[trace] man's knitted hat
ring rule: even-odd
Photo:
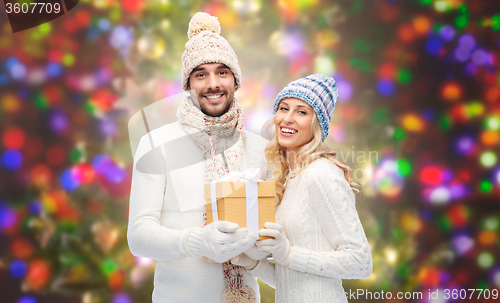
[[[322,130],[322,142],[326,139],[335,108],[335,104],[338,96],[338,86],[333,78],[322,74],[313,74],[306,77],[291,82],[279,93],[275,100],[273,108],[273,114],[276,114],[280,102],[286,98],[296,98],[307,102],[315,111]]]
[[[233,73],[236,80],[235,87],[236,91],[241,85],[241,72],[236,55],[226,39],[219,35],[221,30],[217,17],[212,16],[207,13],[201,12],[197,12],[192,18],[189,23],[188,36],[189,40],[185,45],[185,50],[182,56],[182,84],[184,91],[188,90],[187,85],[189,77],[194,68],[202,64],[211,63],[219,63],[227,65]]]

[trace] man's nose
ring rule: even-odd
[[[217,76],[213,74],[211,74],[208,76],[207,87],[208,89],[215,90],[219,89],[220,85],[219,80]]]

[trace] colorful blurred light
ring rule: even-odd
[[[429,19],[425,16],[418,16],[413,19],[413,25],[416,32],[421,35],[426,35],[430,29],[431,23]]]
[[[462,154],[467,154],[473,150],[474,144],[472,137],[468,136],[463,136],[457,140],[456,147],[457,150]]]
[[[470,62],[466,64],[464,68],[467,75],[472,77],[472,76],[476,75],[477,71],[477,65],[472,62]]]
[[[442,96],[445,100],[454,101],[460,98],[462,94],[462,90],[460,86],[456,83],[454,82],[450,82],[446,84],[443,87],[441,92]]]
[[[6,151],[3,156],[3,162],[5,167],[10,170],[16,170],[21,166],[23,161],[23,157],[21,153],[17,150],[13,149]]]
[[[62,72],[62,68],[60,64],[52,62],[51,62],[47,64],[46,71],[49,76],[54,77],[60,76]]]
[[[488,230],[484,230],[484,231],[479,232],[478,237],[478,241],[481,245],[486,246],[490,246],[496,243],[497,239],[497,233],[493,231]]]
[[[453,39],[455,35],[455,30],[452,26],[448,25],[447,25],[440,27],[439,33],[442,39],[446,41],[449,41]]]
[[[483,220],[481,223],[482,228],[486,230],[495,231],[499,229],[500,225],[500,220],[496,217],[494,215]]]
[[[439,55],[439,54],[443,48],[443,44],[440,39],[436,38],[431,38],[427,41],[426,46],[426,51],[432,55]]]
[[[451,197],[451,193],[450,192],[446,187],[441,186],[432,190],[429,199],[431,203],[436,204],[445,204],[449,202]]]
[[[25,135],[23,130],[19,128],[15,127],[13,127],[6,130],[3,135],[3,142],[4,146],[8,149],[18,149],[22,147],[24,143],[25,139]]]
[[[57,133],[61,133],[67,130],[69,126],[69,122],[67,117],[65,113],[61,111],[57,110],[55,110],[51,112],[49,119],[49,123],[50,127],[53,131]]]
[[[427,166],[422,169],[419,176],[422,183],[426,184],[427,185],[437,185],[442,183],[443,181],[443,174],[442,170],[434,166]]]
[[[78,179],[77,180],[77,175],[73,169],[67,169],[61,174],[60,181],[61,186],[67,191],[73,191],[79,187],[80,183]]]
[[[482,182],[481,180],[479,187],[481,191],[487,193],[491,191],[493,187],[493,186],[491,182],[487,180],[483,180]]]
[[[373,175],[373,184],[381,194],[389,198],[395,198],[399,194],[403,187],[403,183],[404,179],[399,175],[398,170],[398,166],[397,162],[391,159],[385,159],[381,161],[379,168],[378,166],[375,171]]]
[[[465,254],[472,249],[474,245],[474,241],[473,238],[472,238],[467,235],[462,234],[462,235],[455,236],[452,241],[453,242],[453,246],[455,250],[459,255],[463,255]]]
[[[466,196],[467,192],[467,191],[466,187],[461,184],[452,184],[449,189],[451,196],[452,199],[460,199]]]
[[[412,166],[411,166],[410,162],[407,161],[402,159],[398,159],[400,160],[397,160],[398,168],[398,172],[401,176],[405,177],[409,176],[412,170]]]
[[[134,38],[133,33],[130,28],[120,25],[119,25],[112,29],[109,40],[109,42],[111,46],[118,49],[127,47],[132,43]]]
[[[407,231],[411,233],[418,233],[422,228],[422,224],[421,220],[418,216],[407,214],[405,214],[401,216],[400,223],[402,228]]]
[[[386,96],[392,96],[395,92],[396,88],[394,82],[389,80],[383,79],[381,80],[379,80],[377,84],[377,90],[381,95]]]
[[[498,116],[489,116],[485,121],[485,127],[490,130],[496,131],[500,130],[500,117]]]
[[[125,293],[118,293],[114,295],[112,299],[112,303],[131,303],[133,302],[131,296]]]
[[[499,140],[499,133],[496,131],[491,130],[489,131],[485,131],[481,133],[481,139],[482,143],[489,146],[496,145],[498,144]]]
[[[483,268],[487,268],[491,267],[494,263],[494,258],[492,254],[488,252],[483,252],[481,253],[480,253],[477,259],[478,265]]]
[[[490,167],[494,166],[497,162],[497,157],[495,153],[490,151],[484,151],[480,156],[480,163],[485,167]]]
[[[470,212],[468,208],[464,205],[458,204],[454,204],[456,205],[451,206],[447,213],[449,219],[450,219],[452,226],[456,228],[465,225],[470,216]]]
[[[410,132],[415,132],[417,133],[423,131],[425,125],[420,116],[413,114],[407,114],[403,116],[402,121],[402,125],[404,129]]]
[[[338,97],[338,101],[342,102],[343,101],[347,101],[351,99],[353,89],[351,83],[347,81],[343,80],[339,81],[337,81],[338,89],[338,93],[339,93]]]
[[[490,64],[490,57],[489,53],[482,49],[476,49],[472,54],[472,61],[477,65],[485,65]]]
[[[16,303],[37,303],[37,301],[34,297],[30,296],[24,296]]]
[[[17,278],[21,278],[24,277],[27,271],[28,267],[25,261],[17,259],[14,259],[9,265],[9,270],[12,276]]]

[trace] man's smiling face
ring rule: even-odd
[[[200,109],[204,114],[215,117],[221,116],[228,111],[234,98],[235,86],[235,79],[233,73],[226,65],[218,63],[206,63],[198,66],[192,71],[188,80],[188,86],[190,90],[195,90],[196,96],[192,96],[192,98],[197,97],[200,105]]]

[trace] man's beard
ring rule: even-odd
[[[232,98],[227,98],[227,102],[223,108],[219,110],[215,110],[213,109],[209,106],[207,106],[207,102],[205,99],[204,94],[199,94],[198,99],[200,106],[200,110],[206,115],[214,117],[218,117],[226,113],[230,108],[231,107],[234,95],[233,96]],[[227,92],[219,91],[215,91],[213,92],[209,92],[205,94],[222,94],[228,97],[228,93]]]

